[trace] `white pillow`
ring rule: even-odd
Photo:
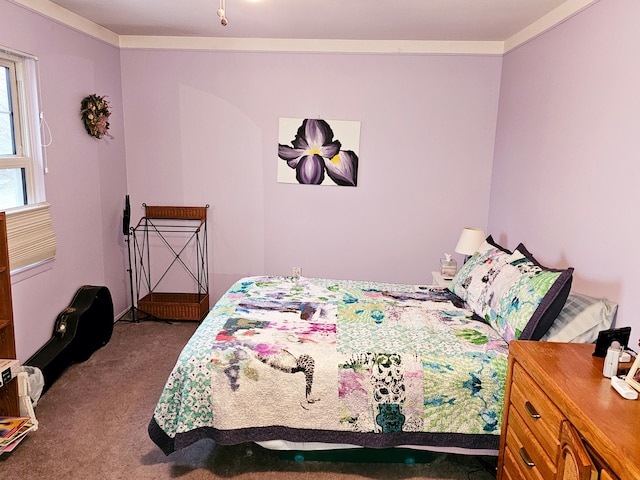
[[[539,341],[583,343],[595,343],[599,331],[609,329],[615,320],[618,304],[605,299],[599,299],[576,293],[570,293],[563,308],[549,330]]]

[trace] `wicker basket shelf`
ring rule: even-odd
[[[209,309],[209,294],[180,293],[164,293],[152,292],[138,300],[138,309],[159,319],[174,320],[187,320],[200,321],[205,317]]]

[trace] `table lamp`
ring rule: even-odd
[[[483,229],[475,227],[465,227],[462,232],[455,248],[455,252],[464,255],[464,264],[468,259],[477,249],[485,239],[485,234]]]

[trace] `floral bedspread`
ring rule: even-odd
[[[236,282],[217,303],[184,348],[162,392],[149,427],[149,435],[166,454],[206,437],[226,444],[277,439],[351,444],[372,447],[411,445],[489,449],[498,449],[507,362],[507,344],[490,326],[472,317],[459,298],[443,288],[322,279],[278,277],[249,277]]]

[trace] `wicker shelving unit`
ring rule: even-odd
[[[131,228],[134,246],[134,260],[138,310],[158,319],[201,321],[209,311],[209,284],[207,234],[207,206],[201,207],[163,206],[148,206],[144,204],[145,213],[136,226]],[[170,276],[173,270],[181,266],[194,285],[194,291],[188,292],[161,291],[163,284]],[[170,264],[161,266],[159,274],[151,275],[154,267],[151,241],[164,246],[171,257]],[[186,257],[190,255],[191,263]]]

